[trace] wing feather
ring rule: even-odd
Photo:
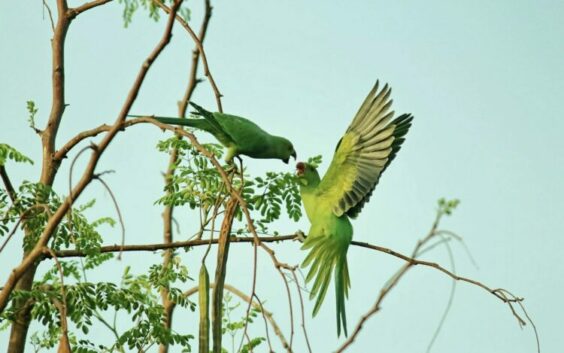
[[[369,199],[381,175],[393,159],[399,150],[410,127],[413,116],[405,114],[392,121],[394,112],[390,110],[392,102],[390,98],[391,88],[386,84],[382,89],[378,91],[379,83],[377,82],[362,104],[346,132],[337,145],[331,164],[327,172],[318,186],[318,190],[332,206],[333,213],[338,216],[345,214],[353,218],[357,216],[364,205]]]

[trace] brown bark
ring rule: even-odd
[[[67,16],[68,6],[66,0],[57,0],[58,17],[52,41],[52,105],[50,114],[46,128],[41,134],[43,149],[42,169],[40,179],[41,183],[48,186],[52,185],[57,171],[59,162],[55,162],[52,157],[55,150],[55,142],[56,136],[65,107],[64,90],[64,45],[67,32],[71,21]],[[8,353],[23,353],[25,349],[25,344],[31,318],[31,310],[33,306],[21,300],[13,302],[16,311],[15,320],[12,326],[9,340]],[[15,290],[22,290],[27,291],[31,290],[35,274],[38,265],[38,261],[27,268],[15,286]],[[22,261],[28,256],[28,252],[24,250]]]

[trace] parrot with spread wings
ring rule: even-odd
[[[153,118],[162,123],[173,125],[187,126],[208,132],[214,136],[227,150],[225,161],[230,164],[235,156],[244,155],[254,158],[261,159],[279,159],[287,164],[290,157],[296,158],[296,152],[291,142],[286,138],[269,134],[253,122],[248,119],[241,117],[217,112],[211,113],[193,102],[189,103],[196,109],[194,115],[202,117],[204,119],[161,117],[154,116]],[[140,115],[128,115],[131,117],[143,117]]]
[[[392,102],[390,98],[391,90],[387,84],[379,91],[377,81],[348,128],[338,143],[331,163],[325,175],[321,178],[316,168],[311,164],[301,162],[297,164],[297,176],[303,203],[311,227],[301,249],[310,250],[301,267],[311,266],[305,281],[313,281],[309,299],[317,298],[313,311],[313,315],[317,314],[326,294],[333,272],[335,281],[337,332],[339,336],[342,328],[346,337],[347,334],[345,303],[350,285],[346,254],[353,235],[353,229],[350,219],[356,218],[364,206],[369,200],[381,176],[400,150],[413,119],[412,114],[404,114],[392,120],[394,112],[390,110]]]

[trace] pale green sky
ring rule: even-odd
[[[412,113],[416,118],[403,149],[382,178],[373,197],[354,224],[356,238],[407,253],[430,226],[436,199],[443,196],[461,198],[461,207],[443,225],[462,234],[480,269],[474,268],[462,248],[455,246],[457,272],[525,297],[525,304],[539,331],[543,352],[559,352],[564,345],[562,332],[564,267],[560,258],[564,245],[564,64],[564,1],[355,1],[214,1],[214,11],[206,44],[210,65],[222,93],[225,111],[248,117],[293,141],[301,158],[322,153],[327,167],[335,145],[377,77],[392,85],[395,111]],[[114,120],[141,63],[162,33],[164,22],[152,23],[140,12],[128,30],[122,28],[121,5],[114,3],[81,16],[71,27],[67,39],[67,107],[58,141],[59,145],[79,131]],[[27,126],[26,100],[34,99],[39,108],[38,125],[44,124],[50,105],[50,25],[39,1],[0,2],[0,120],[0,142],[10,143],[36,160],[36,166],[7,166],[14,179],[38,180],[41,143]],[[127,228],[127,243],[160,242],[160,207],[152,205],[162,191],[161,173],[168,159],[153,150],[162,133],[151,127],[137,127],[118,137],[101,160],[98,171],[115,169],[107,178],[121,205]],[[437,271],[416,267],[384,302],[382,312],[369,321],[350,352],[424,352],[447,302],[451,281]],[[509,309],[491,295],[475,287],[460,283],[447,321],[432,352],[535,352],[535,340],[530,328],[520,330]],[[174,39],[150,72],[132,112],[174,115],[185,86],[192,44],[180,27],[175,29]],[[352,247],[349,253],[352,287],[347,307],[349,324],[351,328],[372,304],[380,287],[401,263],[388,256]],[[289,325],[284,288],[266,255],[260,257],[258,292],[287,333]],[[340,344],[335,335],[334,301],[331,291],[319,316],[307,320],[314,352],[330,352]],[[227,281],[250,290],[251,247],[236,245]],[[124,262],[112,261],[91,279],[117,280],[126,262],[133,264],[133,270],[142,274],[150,257],[158,262],[159,255],[127,255]],[[97,196],[99,207],[93,215],[114,215],[110,197],[99,185],[93,184],[81,200]],[[0,256],[2,279],[19,259],[19,244],[15,241]],[[277,247],[280,258],[289,263],[299,263],[304,257],[297,243]],[[292,170],[276,161],[251,161],[246,162],[253,174],[268,170]],[[208,83],[200,85],[194,100],[211,109],[215,103]],[[177,327],[195,332],[193,313],[183,312],[175,316]],[[283,221],[278,228],[282,234],[308,228],[306,218],[297,223]],[[191,213],[176,213],[186,227],[178,239],[185,239],[190,230]],[[197,272],[200,250],[183,255],[192,270]],[[61,194],[67,191],[67,165],[55,183]],[[448,256],[439,248],[427,257],[448,266]],[[120,242],[117,231],[105,232],[107,245]],[[199,21],[202,4],[190,1],[194,19]],[[0,332],[0,349],[7,345],[7,332]],[[297,325],[296,344],[304,342]],[[92,335],[108,337],[102,329]]]

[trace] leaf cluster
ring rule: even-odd
[[[165,195],[156,201],[157,204],[176,206],[187,206],[191,209],[200,209],[207,216],[214,207],[223,206],[221,201],[226,199],[229,195],[222,179],[216,168],[207,158],[203,156],[187,141],[174,137],[160,142],[157,147],[160,151],[169,153],[174,148],[180,156],[175,166],[175,172],[165,187]],[[268,172],[263,176],[247,179],[249,176],[245,174],[243,178],[237,176],[233,177],[232,186],[240,191],[255,219],[255,224],[260,231],[267,232],[269,224],[281,218],[283,209],[291,220],[297,221],[302,217],[301,200],[295,175],[285,172]],[[223,147],[218,144],[206,144],[203,146],[219,158],[223,155]],[[242,221],[242,211],[238,209],[236,214],[237,220]],[[240,228],[237,233],[241,234],[246,232],[246,228]],[[231,166],[223,166],[227,169]]]
[[[301,199],[295,175],[287,172],[267,172],[264,177],[255,177],[254,180],[245,181],[245,186],[243,190],[243,196],[247,202],[249,210],[254,212],[257,217],[254,217],[255,223],[262,232],[268,232],[267,225],[277,220],[281,217],[281,210],[284,208],[288,217],[296,222],[302,217]]]
[[[11,146],[4,143],[0,143],[0,166],[4,166],[7,160],[10,160],[21,163],[28,163],[33,164],[33,161],[28,157],[23,154]]]
[[[134,15],[140,7],[144,9],[144,10],[148,11],[148,16],[155,21],[158,21],[160,18],[160,10],[155,0],[119,0],[119,3],[123,4],[124,7],[122,15],[125,27],[127,27],[132,21]],[[190,19],[191,12],[189,8],[185,7],[181,7],[178,12],[178,13],[187,23]],[[173,0],[165,1],[167,0],[158,0],[165,4],[172,4]]]
[[[460,200],[456,199],[447,200],[444,198],[440,198],[438,201],[438,207],[437,211],[439,215],[439,216],[446,215],[451,215],[452,213],[460,203]]]
[[[222,312],[222,335],[230,335],[231,342],[235,342],[235,338],[238,334],[242,335],[246,325],[251,324],[260,314],[260,310],[254,307],[251,308],[248,316],[243,316],[238,320],[231,319],[235,311],[240,308],[240,302],[235,302],[232,295],[228,292],[224,293]],[[252,350],[266,340],[264,337],[259,336],[254,338],[248,338],[245,344],[241,348],[241,352],[247,352],[254,351]],[[228,349],[222,348],[222,353],[227,353]],[[235,352],[235,348],[233,346],[231,351]]]

